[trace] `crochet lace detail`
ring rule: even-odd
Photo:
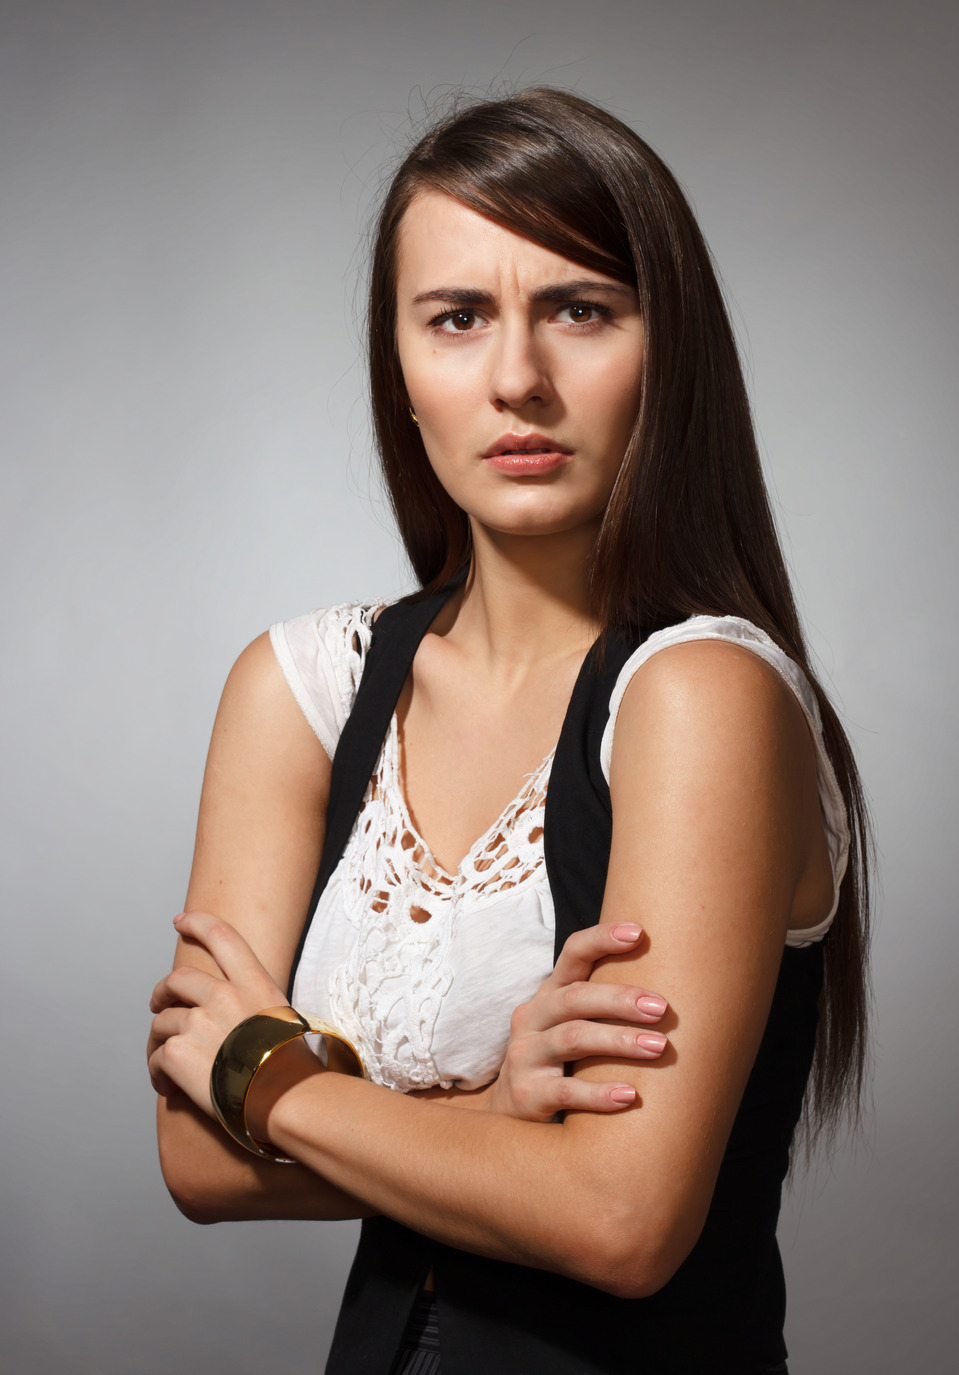
[[[355,700],[372,637],[372,627],[376,612],[386,604],[383,600],[373,600],[360,604],[344,604],[333,608],[325,614],[326,637],[331,649],[331,657],[338,690],[345,712],[349,713]]]
[[[524,782],[521,790],[465,855],[454,875],[441,868],[413,824],[402,792],[397,718],[395,714],[339,867],[340,897],[357,935],[347,962],[329,974],[330,1018],[355,1041],[375,1082],[405,1090],[453,1082],[440,1077],[430,1049],[437,1015],[452,982],[447,955],[453,924],[468,906],[468,919],[506,892],[531,882],[544,867],[543,832],[546,795],[553,750]],[[348,673],[356,689],[368,645],[371,615],[355,617],[346,631],[354,635]]]

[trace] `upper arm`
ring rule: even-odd
[[[749,652],[728,644],[698,642],[663,650],[638,671],[626,692],[616,729],[610,779],[613,810],[613,834],[602,920],[635,919],[646,937],[635,954],[606,961],[592,977],[653,987],[670,1005],[661,1026],[671,1039],[666,1053],[655,1066],[616,1062],[615,1075],[636,1083],[637,1106],[613,1119],[581,1114],[568,1124],[583,1137],[600,1169],[613,1170],[624,1185],[625,1226],[641,1225],[648,1246],[662,1248],[652,1270],[667,1279],[695,1243],[705,1219],[725,1144],[768,1017],[794,898],[819,823],[814,752],[800,708],[776,674]],[[608,1080],[610,1066],[589,1061],[577,1072]]]
[[[243,652],[229,675],[216,716],[202,789],[195,852],[186,905],[188,909],[208,911],[230,923],[245,937],[277,983],[285,987],[316,875],[323,841],[331,761],[295,702],[266,636],[262,635]],[[176,960],[209,965],[209,956],[181,941]]]

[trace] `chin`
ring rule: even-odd
[[[492,532],[506,536],[534,538],[570,534],[590,526],[598,530],[604,507],[597,510],[576,511],[536,511],[489,514],[471,513],[471,519]]]

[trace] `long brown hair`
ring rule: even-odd
[[[869,822],[850,742],[812,670],[766,491],[736,345],[708,248],[673,173],[641,139],[611,114],[568,92],[539,87],[455,111],[417,142],[394,175],[382,207],[374,238],[368,328],[374,426],[387,487],[409,559],[424,592],[435,590],[467,562],[470,548],[468,519],[436,479],[411,417],[395,344],[397,247],[402,216],[422,189],[441,190],[504,227],[575,262],[636,287],[645,328],[646,348],[640,410],[607,507],[589,568],[591,601],[599,623],[629,631],[669,624],[698,613],[742,616],[764,629],[806,672],[819,702],[826,744],[849,812],[853,841],[836,919],[824,943],[825,974],[815,1060],[806,1112],[812,1129],[834,1126],[846,1110],[858,1115],[866,1053]]]

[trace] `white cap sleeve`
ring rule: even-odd
[[[675,644],[701,640],[720,640],[739,645],[760,657],[775,670],[795,695],[806,717],[816,750],[820,803],[833,872],[834,886],[833,902],[828,916],[816,927],[787,933],[787,945],[801,947],[822,939],[832,922],[838,903],[840,884],[847,865],[850,837],[848,818],[844,800],[824,744],[818,702],[804,671],[762,630],[743,618],[700,615],[651,635],[626,662],[617,678],[610,700],[610,715],[601,741],[601,764],[605,778],[609,780],[616,720],[626,690],[636,671],[656,653]]]
[[[270,640],[277,659],[292,693],[314,732],[331,758],[354,701],[370,641],[373,616],[381,601],[359,604],[348,604],[308,614],[270,627]]]

